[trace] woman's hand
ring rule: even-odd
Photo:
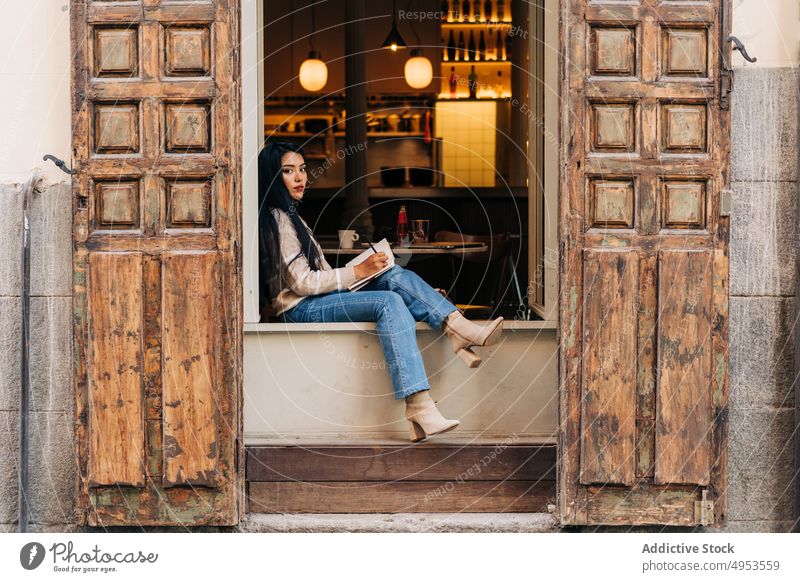
[[[383,268],[388,264],[388,260],[387,255],[383,252],[372,253],[367,259],[354,266],[356,278],[361,279],[381,270]]]

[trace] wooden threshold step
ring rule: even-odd
[[[421,513],[429,512],[516,513],[546,512],[548,504],[555,503],[555,475],[556,449],[552,445],[464,446],[427,444],[423,446],[394,445],[358,446],[254,446],[247,449],[248,511],[263,513]]]
[[[418,481],[485,480],[556,481],[556,445],[510,445],[506,446],[478,445],[467,446],[426,443],[425,446],[413,445],[299,446],[249,446],[246,450],[246,478],[248,482],[296,481],[375,481],[414,480]]]
[[[458,512],[487,512],[492,513],[515,512],[546,512],[548,503],[555,503],[555,483],[550,481],[410,481],[383,482],[368,481],[348,481],[344,482],[257,482],[248,484],[248,511],[262,513],[378,513]]]

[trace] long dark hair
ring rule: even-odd
[[[280,239],[277,222],[272,212],[273,207],[286,211],[291,220],[301,246],[301,254],[305,256],[312,270],[319,270],[319,254],[311,232],[303,223],[298,213],[298,207],[303,200],[292,199],[282,177],[282,156],[289,152],[295,152],[304,157],[303,149],[298,145],[286,142],[271,142],[260,151],[258,159],[259,229],[259,242],[260,282],[262,307],[270,305],[284,286],[282,279]]]

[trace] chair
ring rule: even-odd
[[[493,281],[489,305],[454,303],[467,317],[480,318],[491,318],[496,310],[500,306],[505,294],[503,282],[508,279],[509,266],[513,269],[511,257],[510,233],[506,232],[493,235],[477,235],[445,230],[436,231],[434,238],[436,242],[484,242],[488,247],[486,251],[474,253],[465,253],[461,256],[465,262],[485,265],[487,269],[497,265],[500,271]],[[455,279],[454,255],[449,255],[452,275]],[[512,269],[512,276],[517,275]]]

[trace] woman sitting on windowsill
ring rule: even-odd
[[[470,348],[494,344],[500,339],[503,318],[499,317],[483,326],[466,319],[456,307],[414,272],[396,264],[356,292],[348,291],[349,285],[382,269],[387,263],[387,256],[379,251],[359,264],[334,269],[328,264],[312,231],[297,212],[306,187],[307,177],[302,148],[289,143],[272,142],[259,153],[259,222],[262,293],[280,321],[293,323],[367,321],[376,322],[376,328],[391,377],[395,400],[405,399],[411,440],[415,442],[455,428],[460,421],[444,419],[429,395],[430,387],[416,340],[416,321],[426,321],[433,329],[442,329],[451,341],[455,352],[471,367],[477,366],[481,360]]]

